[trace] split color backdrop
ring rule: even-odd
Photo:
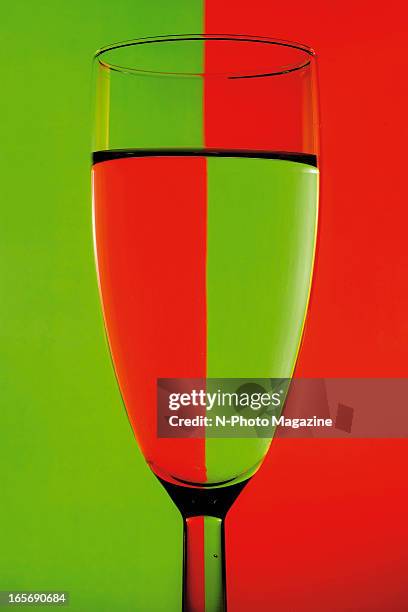
[[[143,461],[122,408],[103,333],[92,253],[90,205],[91,56],[102,44],[141,36],[204,31],[257,34],[296,40],[314,46],[319,56],[322,129],[322,210],[316,279],[297,375],[308,376],[408,376],[408,306],[406,230],[408,219],[406,196],[407,20],[404,2],[393,0],[378,6],[370,2],[294,2],[197,0],[31,2],[27,0],[4,6],[0,26],[2,40],[1,117],[0,334],[0,497],[1,529],[0,590],[69,590],[72,612],[178,611],[180,603],[181,561],[181,524],[178,513]],[[406,476],[408,449],[407,441],[281,441],[277,441],[257,478],[245,490],[228,519],[229,602],[231,611],[402,611],[408,607],[405,579],[408,565]]]

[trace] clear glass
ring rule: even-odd
[[[262,463],[272,438],[208,437],[161,438],[157,431],[157,379],[290,378],[295,366],[307,309],[313,266],[317,225],[318,175],[318,128],[316,58],[313,50],[301,44],[249,36],[199,34],[140,39],[106,47],[95,55],[95,117],[93,165],[94,232],[100,294],[113,363],[127,413],[140,447],[148,463],[182,513],[185,528],[183,610],[199,612],[226,610],[223,522],[232,503]]]

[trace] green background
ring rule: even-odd
[[[11,3],[3,10],[0,25],[3,53],[1,76],[1,126],[0,321],[0,401],[1,529],[0,590],[69,590],[72,612],[176,610],[180,609],[182,525],[177,511],[143,461],[125,416],[110,363],[99,306],[92,248],[89,162],[91,143],[91,61],[94,51],[102,45],[139,36],[202,31],[202,1],[186,0],[177,1],[73,0],[69,2],[48,1]]]

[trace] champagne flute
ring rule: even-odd
[[[226,609],[224,545],[224,519],[233,502],[262,463],[272,438],[209,437],[204,429],[202,436],[160,437],[157,428],[157,380],[163,378],[188,381],[216,379],[291,378],[297,357],[309,298],[316,239],[318,188],[317,152],[318,144],[316,61],[313,50],[302,44],[254,36],[197,34],[166,36],[128,41],[103,48],[95,55],[95,121],[93,155],[93,205],[96,260],[103,314],[115,372],[132,428],[144,457],[181,512],[184,524],[183,610],[190,612],[219,612]]]

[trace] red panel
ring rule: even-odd
[[[227,519],[228,591],[231,612],[245,612],[252,609],[261,612],[405,612],[408,608],[406,581],[408,565],[407,543],[408,539],[406,470],[408,446],[407,441],[395,440],[391,445],[387,440],[343,441],[279,440],[274,442],[271,452],[259,473],[242,493]]]
[[[204,105],[205,145],[209,148],[266,150],[316,153],[313,140],[305,134],[302,128],[302,121],[305,105],[300,103],[311,87],[311,79],[309,71],[297,71],[287,74],[283,79],[275,78],[219,78],[210,75],[204,81]],[[249,75],[260,74],[284,65],[298,65],[308,61],[309,56],[300,51],[258,42],[218,41],[213,40],[205,44],[205,72],[209,75],[225,74],[230,75]],[[262,62],[262,55],[266,56]]]
[[[302,376],[408,376],[408,279],[406,159],[408,90],[406,71],[408,20],[406,3],[394,0],[384,3],[317,0],[313,3],[230,0],[206,0],[206,32],[242,32],[304,42],[314,48],[318,53],[322,128],[321,151],[322,188],[319,251],[311,307],[297,371]],[[229,520],[230,612],[259,611],[400,611],[408,609],[408,594],[403,588],[408,568],[406,549],[408,502],[405,485],[408,460],[408,444],[404,441],[319,441],[278,440],[261,471],[236,503]]]

